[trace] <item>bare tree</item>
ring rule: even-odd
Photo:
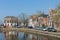
[[[27,18],[27,14],[26,14],[22,12],[23,13],[19,14],[18,18],[22,24],[23,23],[25,26],[25,22]]]

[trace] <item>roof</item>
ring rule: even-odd
[[[47,17],[49,15],[46,14],[42,14],[44,15],[38,15],[41,17],[42,16],[43,17]]]
[[[43,15],[43,17],[47,17],[49,15]]]
[[[12,16],[7,16],[4,18],[16,18],[18,17]]]

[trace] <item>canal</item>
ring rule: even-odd
[[[33,34],[30,34],[22,32],[0,32],[0,40],[60,40],[58,37],[58,39],[56,38],[45,36]]]

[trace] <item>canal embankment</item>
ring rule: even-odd
[[[3,32],[13,31],[22,32],[29,34],[32,34],[45,36],[51,37],[60,38],[60,32],[51,32],[38,30],[26,28],[8,28],[10,29],[3,28]]]

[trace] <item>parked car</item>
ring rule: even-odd
[[[47,31],[47,27],[44,23],[42,26],[42,29],[43,31]]]
[[[15,28],[19,25],[14,25],[14,29]]]
[[[34,29],[39,30],[41,30],[41,27],[39,26],[35,26]]]
[[[28,28],[34,28],[32,26],[28,26]]]
[[[42,28],[43,31],[47,31],[47,28]]]
[[[52,27],[47,29],[49,33],[50,32],[57,32],[57,30]]]
[[[25,26],[19,25],[18,24],[17,28],[23,28]]]

